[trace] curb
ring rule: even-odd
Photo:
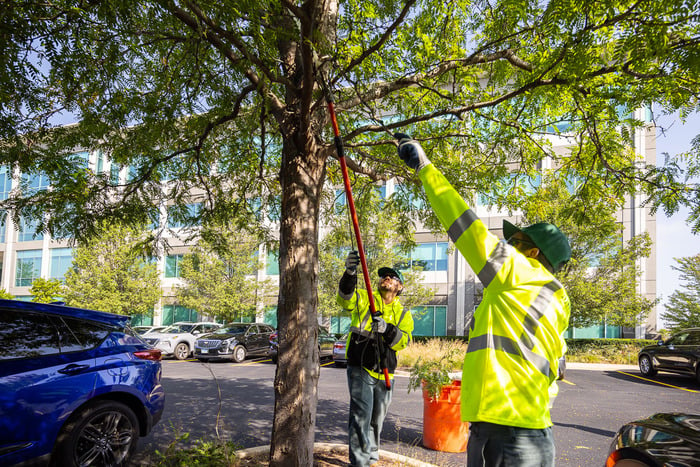
[[[631,370],[635,370],[639,368],[636,365],[628,364],[616,364],[594,363],[566,362],[566,370],[595,370],[600,371]]]
[[[439,466],[380,449],[379,452],[381,459],[394,461],[399,465],[414,467],[439,467]],[[253,457],[269,452],[270,446],[268,445],[253,447],[236,451],[236,456],[242,459]],[[314,443],[314,451],[319,450],[333,451],[338,452],[347,453],[347,445],[343,444],[325,443]]]

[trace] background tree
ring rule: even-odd
[[[29,294],[33,295],[32,300],[33,302],[44,303],[49,303],[61,300],[63,293],[63,287],[60,281],[56,279],[50,279],[38,278],[33,281],[29,290]]]
[[[144,253],[141,246],[148,235],[141,229],[114,224],[103,226],[103,233],[99,236],[83,242],[74,249],[73,263],[66,273],[64,297],[67,305],[92,309],[130,316],[151,314],[161,295],[160,278],[157,267]]]
[[[406,195],[402,190],[398,190],[390,197],[385,197],[375,184],[366,178],[355,178],[352,184],[358,219],[373,287],[378,279],[376,273],[379,268],[385,266],[396,267],[401,270],[405,280],[404,289],[400,301],[407,310],[427,303],[434,297],[435,291],[423,285],[421,278],[422,265],[417,262],[410,264],[408,255],[416,245],[413,224],[410,217],[405,215]],[[348,316],[336,303],[339,281],[345,269],[345,259],[349,250],[358,249],[344,192],[339,190],[334,195],[331,191],[324,198],[322,217],[328,230],[319,246],[319,309],[322,317],[339,316]],[[366,289],[360,270],[358,274],[358,288]]]
[[[662,318],[669,326],[673,330],[691,327],[700,327],[700,254],[681,258],[674,258],[678,265],[671,267],[680,273],[679,279],[681,284],[681,290],[674,291],[669,298],[666,307],[666,312],[661,315]]]
[[[641,323],[652,310],[658,301],[639,294],[638,284],[641,279],[641,269],[638,263],[649,257],[652,241],[646,232],[623,242],[622,224],[618,222],[616,214],[624,206],[613,200],[604,200],[583,210],[577,206],[582,200],[570,197],[569,191],[573,188],[573,183],[547,176],[535,190],[524,179],[509,191],[510,202],[520,204],[524,213],[523,225],[541,221],[552,222],[563,230],[569,238],[572,250],[572,260],[557,275],[566,289],[572,304],[570,326],[583,327],[604,323],[624,327],[633,327]],[[569,213],[573,211],[579,211],[578,225]]]
[[[5,290],[4,289],[0,289],[0,299],[15,299],[14,295],[13,295],[9,293]]]
[[[698,190],[673,161],[662,167],[641,164],[632,149],[634,133],[620,128],[641,129],[645,122],[635,110],[659,102],[661,111],[692,111],[697,107],[700,66],[698,0],[550,1],[478,0],[296,1],[126,0],[111,3],[64,0],[52,2],[5,2],[0,18],[4,49],[0,63],[0,161],[24,172],[43,172],[52,181],[52,191],[15,190],[0,206],[18,219],[23,215],[57,236],[90,237],[101,219],[148,223],[156,202],[167,199],[174,206],[190,204],[195,193],[204,201],[200,220],[227,219],[257,205],[279,206],[280,284],[277,325],[286,331],[288,346],[281,346],[275,382],[275,408],[271,452],[271,465],[311,465],[318,377],[317,322],[319,204],[326,182],[338,182],[335,152],[318,78],[321,72],[338,91],[337,105],[351,170],[375,180],[413,176],[397,159],[391,132],[401,129],[421,140],[433,161],[461,191],[486,191],[516,167],[528,175],[539,171],[545,154],[560,177],[578,174],[584,181],[573,195],[589,203],[641,191],[650,205],[671,212],[687,204],[696,225],[700,225]],[[69,154],[77,148],[91,148],[106,155],[130,177],[116,184],[107,173],[94,173]],[[571,156],[554,152],[546,137],[558,135],[563,127],[571,145]],[[72,112],[79,125],[52,129],[52,116]],[[691,167],[698,169],[698,158],[689,158]]]
[[[275,290],[269,279],[262,281],[258,281],[258,270],[265,266],[257,254],[260,242],[251,237],[247,239],[240,233],[220,231],[209,235],[205,234],[197,245],[193,247],[190,253],[184,255],[181,264],[181,278],[184,284],[176,289],[179,304],[220,320],[230,321],[239,321],[243,318],[255,318],[258,311],[258,306],[275,295]],[[213,242],[213,238],[224,239],[224,243],[219,241]]]

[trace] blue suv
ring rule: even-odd
[[[102,466],[125,465],[136,447],[139,436],[145,436],[160,418],[164,407],[164,393],[161,383],[161,352],[149,346],[128,327],[129,317],[53,304],[44,304],[0,299],[0,465],[29,464],[50,464],[61,466],[98,465]]]

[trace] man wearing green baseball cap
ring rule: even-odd
[[[554,275],[570,259],[571,250],[566,236],[553,224],[543,222],[520,228],[507,221],[503,221],[504,242],[494,235],[427,157],[420,144],[406,135],[397,134],[399,155],[408,166],[416,170],[433,210],[454,243],[484,286],[483,299],[475,311],[464,361],[461,391],[461,420],[470,422],[470,433],[467,448],[467,467],[499,466],[540,467],[554,465],[555,455],[550,408],[550,401],[555,393],[560,359],[567,350],[563,335],[568,326],[570,311],[569,296]]]

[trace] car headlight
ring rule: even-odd
[[[233,348],[237,344],[237,340],[235,337],[231,337],[233,338],[226,339],[221,342],[221,345],[222,349],[226,349]]]

